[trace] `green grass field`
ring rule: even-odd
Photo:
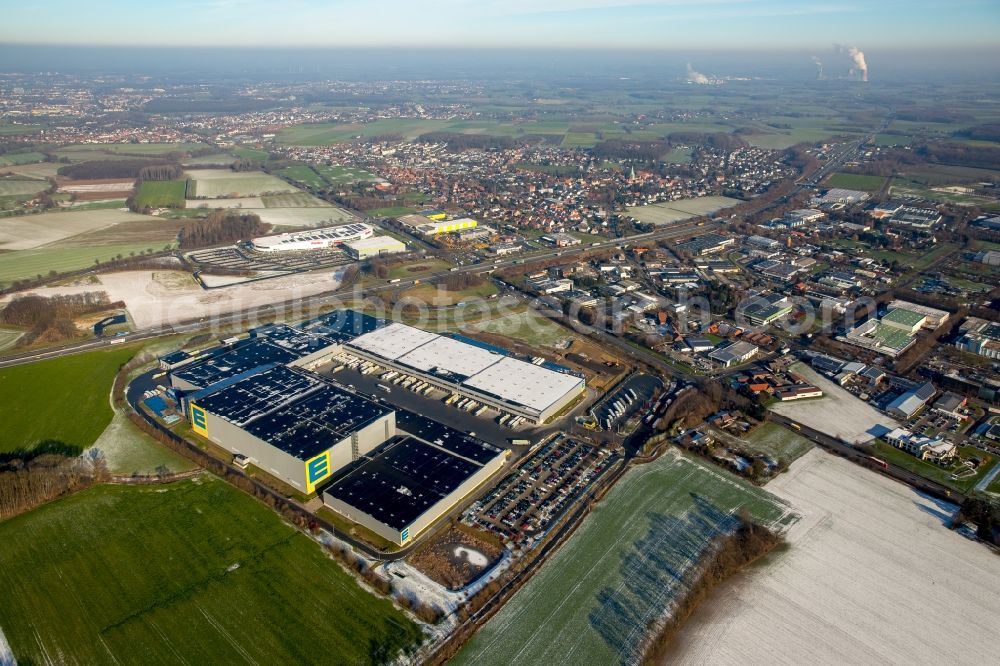
[[[269,153],[264,150],[245,147],[236,147],[232,152],[238,157],[247,159],[256,160],[261,162],[266,161],[269,157]]]
[[[23,180],[4,178],[0,178],[0,196],[33,195],[49,188],[49,182],[38,180]]]
[[[760,522],[770,525],[789,525],[797,519],[785,503],[763,490],[696,459],[672,452],[651,463],[637,467],[622,478],[553,557],[468,643],[455,659],[454,664],[580,666],[639,662],[641,644],[648,624],[666,611],[684,588],[683,576],[690,574],[714,538],[734,528],[733,513],[744,508]]]
[[[564,136],[561,143],[562,147],[569,148],[586,148],[593,147],[598,141],[596,133],[590,132],[567,132]]]
[[[445,271],[453,265],[442,259],[433,259],[421,260],[395,265],[390,268],[388,273],[389,279],[394,279],[398,278],[403,279],[414,277],[420,277],[427,274]]]
[[[186,153],[205,148],[205,144],[195,143],[151,143],[145,144],[115,143],[107,144],[81,144],[65,146],[59,150],[63,152],[84,152],[89,153],[95,151],[120,155],[165,155],[171,153]]]
[[[387,207],[372,209],[365,211],[366,214],[372,217],[397,217],[414,213],[417,212],[415,208],[400,206],[394,206],[392,207]]]
[[[322,176],[321,176],[309,166],[299,165],[281,169],[274,172],[293,181],[302,186],[314,189],[320,189],[325,187],[327,183]]]
[[[313,167],[327,181],[332,185],[338,186],[356,182],[373,181],[378,180],[378,177],[363,169],[350,167],[318,165]]]
[[[959,447],[959,456],[963,458],[975,456],[989,461],[979,468],[976,474],[952,480],[952,473],[961,468],[957,465],[941,466],[921,460],[910,454],[880,440],[876,440],[873,445],[875,450],[875,455],[914,473],[937,482],[961,492],[967,492],[973,488],[993,466],[997,460],[997,456],[972,447]]]
[[[186,180],[175,180],[173,181],[145,181],[140,184],[135,196],[136,205],[140,208],[183,207],[185,202]]]
[[[770,456],[776,460],[782,459],[791,462],[810,450],[813,446],[810,441],[790,430],[772,422],[765,422],[756,428],[747,436],[741,438],[750,448]]]
[[[42,125],[26,124],[0,123],[0,136],[13,136],[33,133],[42,128]]]
[[[82,450],[93,444],[114,416],[108,399],[111,385],[120,366],[132,358],[138,348],[134,345],[123,346],[0,369],[0,420],[4,425],[4,435],[0,442],[0,452],[33,448],[42,441],[53,440]]]
[[[6,166],[30,164],[43,161],[46,157],[43,153],[32,151],[26,152],[0,154],[0,166]]]
[[[103,262],[114,258],[119,254],[126,256],[133,252],[153,250],[158,251],[166,245],[161,241],[126,244],[103,245],[90,247],[55,247],[31,249],[0,253],[0,286],[5,286],[17,280],[34,278],[38,275],[47,276],[50,271],[63,272],[84,269],[94,265],[94,260],[98,259]]]
[[[400,135],[407,139],[412,139],[422,134],[444,129],[450,124],[444,120],[393,118],[391,119],[381,119],[367,124],[344,124],[322,123],[297,125],[283,129],[278,134],[276,140],[278,144],[301,145],[325,145],[350,141],[359,136],[368,137],[383,135]]]
[[[530,311],[525,311],[489,320],[483,324],[474,327],[477,329],[511,338],[525,344],[536,346],[552,346],[560,341],[575,337],[572,332],[545,318]]]
[[[283,522],[270,509],[218,479],[207,475],[169,485],[148,487],[98,486],[0,523],[0,576],[0,625],[19,663],[177,663],[196,664],[333,662],[347,664],[386,663],[422,641],[422,630],[388,602],[365,591],[309,538]]]
[[[885,182],[885,178],[877,176],[869,176],[865,175],[836,172],[825,181],[824,185],[833,188],[841,188],[865,191],[878,191]]]
[[[496,286],[489,282],[485,282],[481,285],[458,291],[446,291],[442,285],[428,284],[423,284],[412,287],[403,293],[403,297],[412,298],[436,307],[449,306],[470,299],[484,299],[496,294],[497,290]]]

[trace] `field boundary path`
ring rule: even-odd
[[[163,475],[140,475],[124,476],[122,475],[112,476],[108,483],[116,485],[147,485],[166,484],[188,479],[198,476],[207,471],[201,466],[191,470]]]

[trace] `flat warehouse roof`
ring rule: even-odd
[[[401,356],[432,340],[438,336],[432,333],[396,322],[354,339],[350,344],[355,347],[390,360],[395,360]]]
[[[299,357],[296,353],[278,346],[265,339],[257,338],[241,342],[232,349],[212,356],[202,361],[197,361],[184,367],[180,370],[172,373],[174,377],[181,379],[199,387],[205,387],[264,365],[275,363],[288,363]]]
[[[480,464],[485,464],[503,452],[502,451],[470,435],[457,430],[434,420],[407,410],[397,409],[396,416],[397,429],[431,443],[454,454]]]
[[[542,412],[573,389],[583,384],[584,380],[578,377],[553,371],[516,359],[506,357],[463,382],[467,386],[479,390],[507,401],[523,405]]]
[[[380,328],[388,324],[385,320],[352,310],[340,309],[307,322],[302,325],[306,330],[316,333],[334,341],[343,343],[353,338]]]
[[[326,450],[347,437],[393,411],[367,400],[325,384],[321,389],[302,398],[281,406],[249,423],[244,430],[273,446],[301,460],[307,460]]]
[[[193,398],[195,404],[216,415],[241,427],[279,405],[290,401],[318,388],[322,382],[308,375],[297,373],[284,366],[278,366],[266,371],[244,378],[201,397]]]
[[[394,410],[325,383],[309,374],[297,372],[284,366],[278,366],[261,373],[249,376],[193,401],[196,405],[244,430],[274,447],[302,460],[308,460],[381,417],[389,414]]]
[[[355,462],[340,478],[329,485],[324,494],[348,504],[396,530],[401,530],[410,525],[483,467],[459,458],[441,449],[410,437],[398,437],[391,440],[372,456]]]
[[[895,308],[888,311],[882,318],[882,320],[900,323],[906,325],[913,326],[924,319],[927,315],[903,308]]]
[[[410,366],[425,372],[443,371],[466,378],[473,375],[500,361],[505,357],[489,351],[451,338],[439,336],[396,359],[400,363]]]

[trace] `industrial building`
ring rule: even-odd
[[[418,536],[502,468],[508,454],[466,436],[459,451],[450,450],[434,442],[407,435],[397,435],[371,455],[357,460],[323,490],[324,504],[349,519],[366,527],[394,544],[402,546]]]
[[[458,393],[500,411],[523,417],[535,425],[549,420],[585,392],[585,381],[582,377],[526,362],[470,343],[458,338],[439,335],[399,323],[394,323],[352,340],[344,346],[345,352],[370,361],[386,368],[404,372],[418,377],[439,389]]]
[[[331,248],[348,242],[372,237],[374,233],[372,226],[361,223],[351,223],[342,225],[291,233],[286,233],[256,238],[251,241],[252,248],[259,252],[294,251]]]
[[[766,325],[789,314],[795,306],[788,297],[777,294],[759,294],[747,300],[739,309],[738,315],[745,318],[752,324],[756,326]]]
[[[410,542],[503,467],[509,452],[423,416],[360,394],[310,371],[343,353],[345,341],[372,336],[395,324],[354,311],[338,310],[295,327],[279,324],[253,329],[249,339],[233,342],[199,356],[178,353],[165,356],[161,362],[170,367],[171,382],[195,433],[233,454],[238,464],[254,467],[304,494],[318,493],[325,488],[324,501],[332,509],[400,546]],[[383,336],[385,344],[406,344],[408,363],[433,371],[447,357],[450,372],[472,374],[487,369],[485,354],[493,364],[504,360],[529,367],[522,380],[533,384],[546,373],[562,375],[470,344],[405,327],[410,337]],[[526,390],[515,380],[512,391]],[[511,373],[509,364],[499,370]]]
[[[188,397],[188,409],[193,431],[236,455],[245,456],[251,463],[302,492],[309,493],[336,471],[371,451],[395,434],[395,411],[326,383],[314,375],[284,366],[275,367],[232,381],[224,382]]]
[[[886,410],[888,413],[902,419],[909,419],[925,407],[938,392],[932,383],[927,382],[903,393],[887,405]]]
[[[710,353],[708,356],[722,365],[727,368],[747,361],[754,357],[759,351],[759,347],[744,341],[734,342],[723,348],[718,349]]]
[[[1000,361],[1000,325],[980,318],[970,317],[962,325],[961,329],[962,334],[955,343],[956,349]]]
[[[908,331],[888,324],[884,324],[876,319],[871,319],[860,324],[842,336],[837,339],[895,358],[915,343],[915,338]]]
[[[342,351],[336,339],[324,336],[319,331],[307,331],[283,324],[277,324],[251,330],[249,338],[213,350],[171,371],[170,381],[173,388],[185,391],[194,391],[207,388],[224,380],[249,374],[265,366],[292,365],[310,368],[325,362]]]
[[[347,242],[344,245],[349,255],[358,260],[362,260],[387,254],[401,253],[406,251],[406,247],[404,243],[390,236],[371,236],[373,237],[364,238]]]
[[[735,238],[723,236],[719,234],[709,233],[679,242],[676,246],[677,251],[686,251],[699,256],[719,252],[731,245],[735,245]]]
[[[888,310],[903,309],[918,313],[925,316],[924,329],[932,330],[947,322],[950,316],[949,311],[934,308],[898,299],[891,301],[887,307]]]
[[[898,329],[912,336],[924,326],[927,319],[926,315],[903,308],[895,308],[887,311],[882,317],[880,321],[884,325]]]
[[[425,235],[435,235],[475,228],[479,224],[476,220],[469,218],[458,218],[447,220],[431,220],[427,223],[421,225],[416,228],[417,231]]]

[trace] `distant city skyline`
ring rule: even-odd
[[[135,3],[124,0],[84,3],[61,0],[40,0],[4,6],[0,42],[16,44],[167,46],[347,47],[370,46],[514,48],[519,47],[686,49],[727,48],[796,49],[828,49],[831,43],[859,44],[860,48],[995,48],[1000,21],[1000,4],[995,0],[881,0],[877,2],[785,0],[549,0],[541,3],[524,0],[437,0],[430,2],[387,0],[374,4],[336,0],[288,0],[279,4],[263,0],[223,0]]]

